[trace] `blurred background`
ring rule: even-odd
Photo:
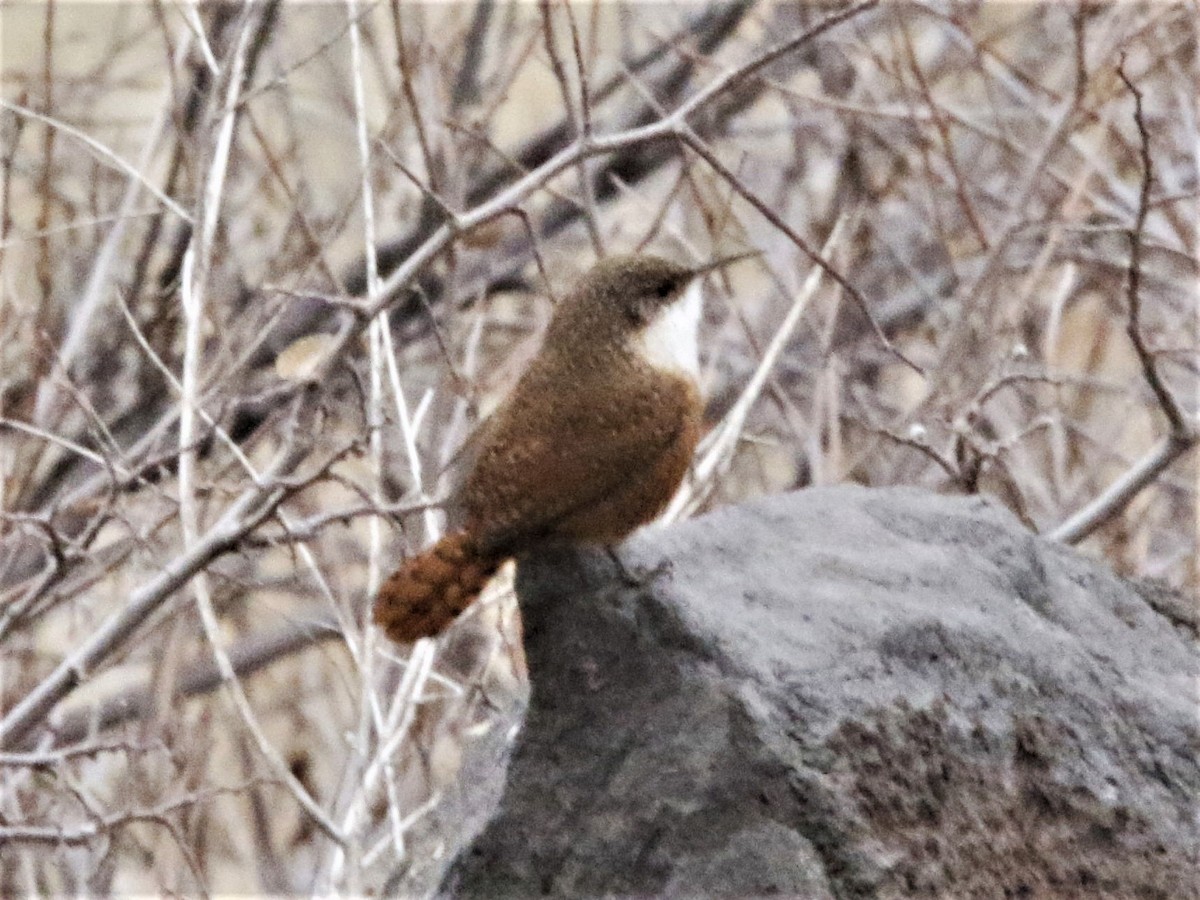
[[[368,625],[370,596],[401,558],[437,537],[457,449],[534,353],[555,301],[601,255],[646,250],[694,262],[750,248],[763,254],[710,280],[701,348],[710,433],[670,516],[691,515],[763,494],[844,481],[986,495],[1035,529],[1104,559],[1195,634],[1196,550],[1197,208],[1196,4],[1192,3],[870,3],[367,2],[286,4],[5,3],[0,16],[0,676],[0,894],[427,890],[494,798],[527,689],[515,600],[503,580],[435,646],[387,647]],[[681,128],[638,132],[708,90]],[[733,79],[730,74],[790,40],[788,52]]]

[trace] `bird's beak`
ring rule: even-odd
[[[721,257],[714,261],[703,264],[692,270],[692,278],[699,278],[715,270],[728,266],[745,259],[761,256],[763,251],[748,251]]]

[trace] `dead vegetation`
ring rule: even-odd
[[[457,4],[350,1],[323,5],[16,4],[3,8],[0,229],[0,893],[340,891],[428,887],[471,811],[438,803],[455,792],[465,747],[505,738],[525,691],[515,606],[501,585],[441,643],[400,652],[368,628],[368,597],[401,555],[436,536],[456,448],[531,354],[554,297],[599,254],[645,248],[694,260],[749,247],[764,254],[712,286],[703,342],[712,429],[670,516],[816,483],[906,484],[993,496],[1037,530],[1107,558],[1115,569],[1196,593],[1197,10],[1194,3],[1001,3]]]

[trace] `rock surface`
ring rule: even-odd
[[[1200,734],[1197,727],[1197,652],[1193,636],[1156,611],[1137,587],[1070,550],[1036,538],[1007,513],[978,498],[944,497],[912,490],[810,489],[717,513],[675,527],[642,532],[621,550],[625,565],[645,571],[669,563],[640,587],[622,581],[606,557],[565,553],[523,561],[518,579],[533,695],[497,816],[450,870],[441,890],[451,896],[788,895],[799,897],[1196,897]]]

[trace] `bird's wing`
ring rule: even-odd
[[[469,518],[484,543],[496,548],[553,535],[557,523],[613,493],[650,469],[678,438],[698,402],[693,387],[682,379],[660,378],[624,385],[619,393],[612,390],[550,392],[539,390],[536,383],[521,383],[489,424],[484,445],[461,495]]]

